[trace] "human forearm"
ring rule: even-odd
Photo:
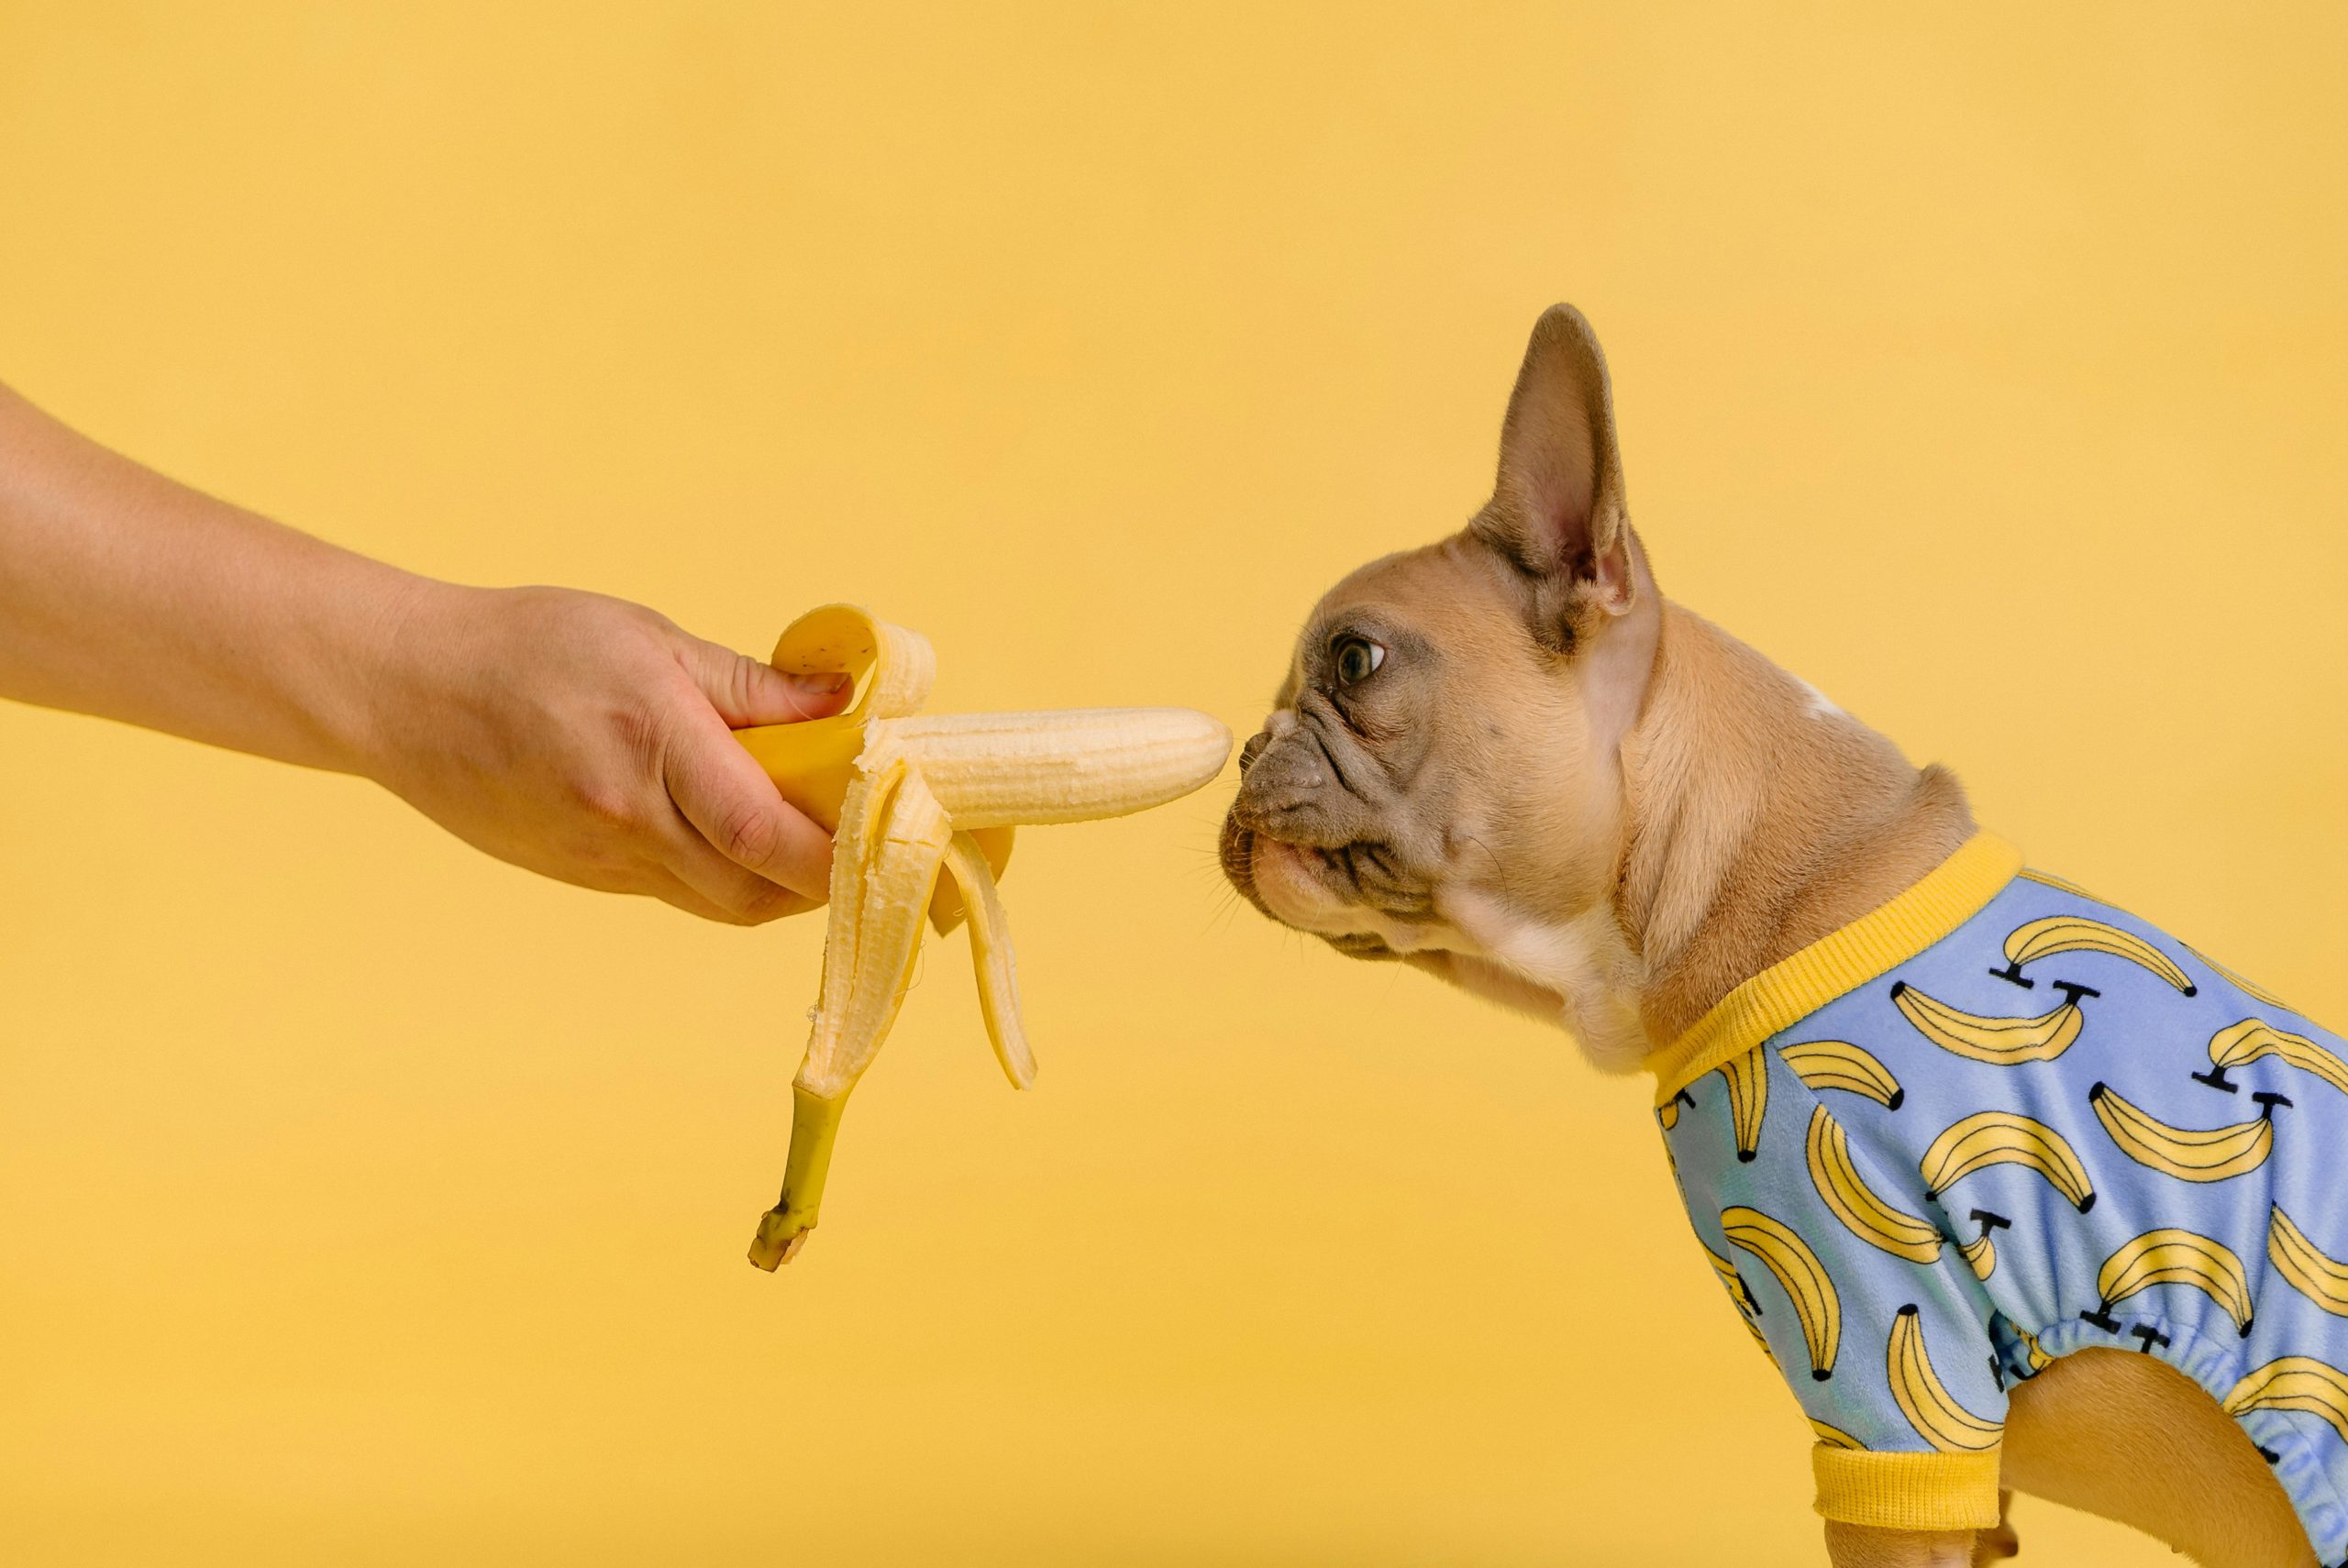
[[[328,545],[176,484],[83,438],[0,387],[0,696],[97,714],[286,761],[369,776],[476,847],[547,875],[597,889],[648,894],[713,919],[752,923],[820,902],[828,882],[829,842],[819,826],[785,803],[729,730],[836,712],[845,697],[836,680],[796,678],[691,635],[638,604],[560,588],[475,589],[420,578]]]
[[[423,580],[334,547],[182,486],[88,441],[0,386],[0,696],[88,712],[294,763],[350,772],[368,771],[369,693]]]

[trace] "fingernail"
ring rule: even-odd
[[[849,677],[844,672],[794,674],[789,678],[798,689],[810,694],[829,695],[842,691],[849,683]]]

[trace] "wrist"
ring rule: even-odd
[[[381,567],[378,575],[356,586],[332,642],[331,679],[316,710],[336,770],[371,779],[397,791],[401,758],[411,752],[434,706],[435,671],[445,666],[451,641],[469,621],[468,602],[489,592]]]

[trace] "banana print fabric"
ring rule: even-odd
[[[2156,1356],[2195,1380],[2232,1415],[2275,1469],[2324,1564],[2348,1560],[2348,1043],[2158,930],[2056,880],[2024,871],[1952,931],[1811,1011],[1662,1099],[1657,1116],[1689,1219],[1733,1301],[1795,1393],[1819,1438],[1820,1511],[1856,1522],[1930,1529],[1996,1521],[1995,1462],[2010,1388],[2065,1353],[2093,1345]]]

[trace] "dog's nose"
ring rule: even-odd
[[[1268,739],[1263,746],[1255,746],[1255,755],[1248,762],[1242,791],[1265,795],[1304,796],[1322,790],[1327,781],[1327,771],[1318,748],[1293,733],[1289,737]]]
[[[1271,729],[1252,738],[1243,752],[1243,780],[1230,811],[1231,822],[1243,828],[1301,842],[1316,835],[1315,820],[1321,815],[1330,775],[1317,751],[1292,726],[1285,735]]]

